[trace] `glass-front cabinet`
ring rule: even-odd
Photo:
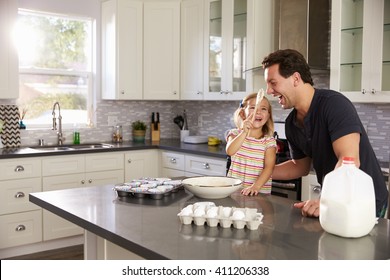
[[[247,8],[252,4],[252,0],[206,0],[205,11],[205,53],[204,57],[205,73],[205,94],[204,99],[211,100],[238,100],[243,98],[247,92],[252,91],[251,86],[251,77],[244,71],[252,66],[250,60],[254,58],[248,54],[252,53],[253,32],[248,32],[248,28],[253,24],[253,17],[248,14],[254,11]]]
[[[330,87],[335,90],[340,91],[347,96],[354,102],[390,102],[390,0],[377,0],[373,1],[365,0],[332,0],[331,59],[331,68]]]

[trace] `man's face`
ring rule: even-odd
[[[267,91],[266,89],[267,94],[271,95],[279,99],[279,103],[283,109],[289,109],[293,107],[293,104],[291,98],[291,92],[293,89],[293,80],[292,76],[287,78],[285,78],[279,74],[279,65],[275,64],[265,69],[265,79],[267,86]]]

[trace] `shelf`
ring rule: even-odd
[[[356,34],[361,34],[363,31],[363,27],[355,27],[353,28],[347,28],[341,29],[342,34],[343,33]]]
[[[347,63],[342,63],[339,65],[344,66],[352,66],[350,67],[357,66],[361,66],[362,64],[362,62],[345,62]]]

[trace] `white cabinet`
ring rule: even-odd
[[[226,160],[203,156],[185,155],[185,176],[193,176],[193,174],[211,176],[226,176]]]
[[[143,83],[143,7],[143,2],[126,0],[109,0],[102,3],[102,86],[102,99],[109,99],[128,100],[137,99],[142,99]]]
[[[162,176],[170,178],[184,176],[185,174],[185,163],[184,154],[182,154],[174,152],[169,152],[163,151],[162,154],[161,158],[162,166]]]
[[[99,153],[97,154],[92,154],[72,156],[59,156],[47,157],[42,160],[42,172],[43,176],[42,181],[43,191],[50,191],[64,189],[75,188],[85,186],[112,184],[123,182],[124,176],[124,160],[123,153]],[[44,241],[66,237],[81,234],[83,233],[83,229],[72,223],[46,210],[43,210],[43,239]]]
[[[180,96],[179,92],[180,68],[180,1],[159,2],[145,2],[144,5],[144,99],[153,100],[178,100]]]
[[[254,25],[254,1],[250,0],[207,0],[205,5],[204,52],[205,65],[204,78],[204,99],[211,100],[240,100],[249,92],[253,90],[251,74],[243,71],[253,67],[253,63]]]
[[[321,187],[317,180],[317,178],[315,174],[310,173],[309,175],[302,177],[302,182],[301,199],[302,201],[318,199],[320,196],[321,191]]]
[[[14,99],[18,98],[19,94],[18,85],[18,61],[16,48],[12,41],[12,33],[17,16],[18,0],[2,0],[0,3],[0,69],[0,99]]]
[[[142,150],[138,151],[132,151],[125,154],[125,182],[128,182],[134,179],[145,177],[156,178],[154,177],[159,177],[159,154],[158,150]]]
[[[163,151],[161,161],[162,159],[162,175],[169,178],[173,177],[188,176],[226,176],[226,160],[212,157],[178,153],[176,152],[171,152]]]
[[[203,39],[204,23],[204,1],[194,0],[187,0],[182,2],[181,7],[181,44],[180,48],[181,52],[180,63],[181,61],[180,82],[181,90],[180,95],[180,99],[185,100],[203,100],[203,90],[204,86],[203,82],[204,76],[203,77],[204,69],[204,49]]]
[[[364,0],[360,1],[350,0],[332,0],[331,38],[331,66],[330,87],[343,93],[354,102],[390,102],[390,0],[380,0],[372,1]]]
[[[39,159],[31,159],[24,158],[12,160],[1,160],[0,163],[1,176],[0,181],[0,249],[32,243],[38,242],[42,240],[42,210],[37,206],[29,201],[29,194],[33,192],[39,192],[42,190],[41,183],[41,163]]]

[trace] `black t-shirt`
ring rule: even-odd
[[[332,143],[339,138],[351,133],[360,133],[359,153],[360,159],[360,169],[372,177],[374,182],[377,210],[381,209],[387,199],[388,194],[385,181],[375,154],[370,143],[366,132],[361,122],[354,105],[343,95],[335,91],[322,89],[316,89],[313,99],[308,112],[304,119],[304,128],[300,128],[296,123],[296,110],[294,109],[289,115],[286,120],[286,135],[289,142],[291,155],[293,159],[300,159],[307,156],[312,158],[314,170],[316,171],[318,183],[322,184],[324,176],[334,169],[338,160],[333,150]]]

